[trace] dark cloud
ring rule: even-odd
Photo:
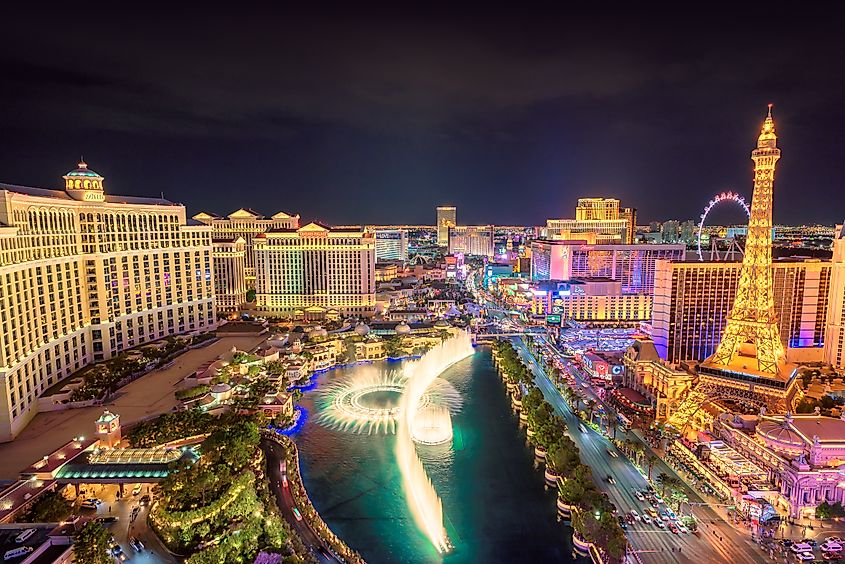
[[[696,13],[626,14],[607,6],[603,13],[458,13],[250,14],[246,9],[218,14],[185,11],[75,14],[19,14],[6,32],[1,53],[6,84],[0,89],[0,179],[51,186],[81,151],[105,175],[112,191],[138,194],[163,192],[195,209],[225,212],[245,204],[268,212],[283,209],[336,222],[431,222],[436,203],[457,203],[463,221],[540,224],[548,216],[568,215],[578,195],[615,195],[640,208],[642,218],[694,217],[712,193],[730,186],[750,196],[749,154],[767,101],[774,101],[784,149],[776,202],[776,220],[833,222],[845,215],[842,176],[832,151],[845,118],[840,102],[845,84],[834,18],[797,12],[794,4],[785,9]]]

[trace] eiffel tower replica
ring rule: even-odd
[[[773,297],[773,278],[771,268],[773,183],[776,164],[780,156],[770,104],[757,144],[751,155],[754,166],[754,187],[743,262],[735,299],[719,344],[715,353],[698,366],[698,383],[670,418],[669,423],[680,429],[685,428],[694,414],[706,403],[711,401],[748,406],[764,407],[771,412],[783,412],[790,409],[796,392],[795,373],[797,367],[786,362]]]

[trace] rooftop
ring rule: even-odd
[[[0,189],[14,193],[37,197],[56,199],[68,201],[76,201],[63,190],[55,190],[23,186],[12,184],[0,183]],[[119,203],[145,205],[179,206],[180,204],[172,202],[163,198],[151,198],[105,194],[105,202],[110,203]]]

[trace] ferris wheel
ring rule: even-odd
[[[727,202],[731,202],[742,207],[750,219],[750,209],[743,197],[736,193],[732,192],[722,192],[711,199],[701,215],[698,229],[697,244],[697,250],[699,261],[704,261],[702,250],[702,240],[703,230],[707,216],[715,206]]]

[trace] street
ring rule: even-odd
[[[747,535],[742,535],[726,523],[710,508],[704,507],[693,510],[701,525],[698,534],[677,534],[638,521],[628,527],[626,534],[633,549],[644,563],[680,562],[713,561],[744,563],[760,562],[762,551],[752,543]],[[607,439],[586,425],[584,433],[579,430],[580,421],[573,413],[555,386],[530,353],[521,338],[513,338],[513,342],[523,360],[532,371],[537,385],[546,399],[566,422],[569,435],[579,448],[582,461],[593,469],[593,474],[599,488],[606,492],[621,514],[635,509],[642,514],[647,505],[636,498],[634,492],[649,487],[646,479],[625,456]],[[674,473],[660,461],[654,468],[659,472]],[[690,501],[701,501],[694,493],[690,492]],[[605,479],[610,475],[616,483],[611,485]],[[609,455],[607,450],[616,451],[617,457]]]
[[[293,512],[295,504],[289,489],[282,486],[282,477],[287,474],[283,467],[285,460],[285,454],[283,448],[273,441],[266,439],[261,439],[261,446],[265,453],[267,461],[269,486],[275,497],[280,511],[285,519],[297,533],[307,547],[321,563],[340,562],[332,553],[329,547],[305,521],[296,519]]]

